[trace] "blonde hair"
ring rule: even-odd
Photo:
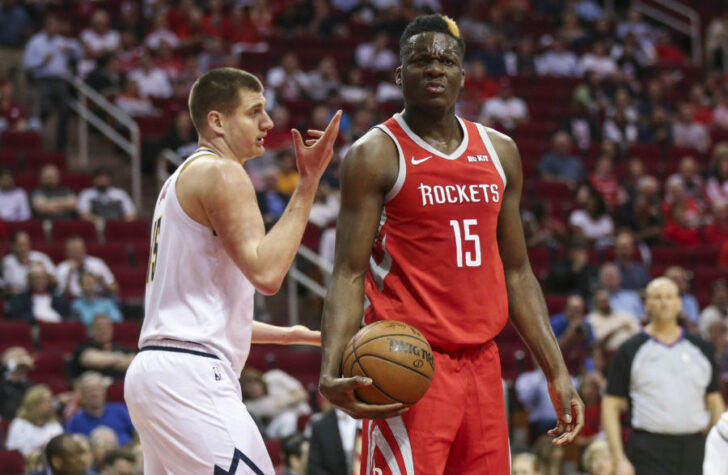
[[[45,385],[36,385],[27,390],[22,399],[21,404],[16,414],[16,417],[26,420],[34,424],[38,421],[39,415],[37,411],[38,410],[41,399],[47,395],[51,397],[53,394],[49,387]],[[51,414],[49,418],[45,423],[51,422],[56,420],[55,414]]]
[[[440,15],[447,25],[450,32],[455,38],[460,39],[461,39],[461,36],[459,28],[455,20],[448,16],[444,15]]]

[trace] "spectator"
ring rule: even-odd
[[[182,59],[176,56],[173,48],[166,42],[162,42],[156,54],[156,58],[154,61],[155,66],[164,72],[172,83],[176,83],[184,67]]]
[[[694,148],[703,153],[707,151],[710,144],[710,136],[705,125],[695,122],[692,115],[692,106],[686,102],[680,105],[679,110],[672,132],[674,144],[679,147]]]
[[[691,213],[684,202],[678,202],[671,205],[669,219],[664,228],[664,239],[669,242],[682,247],[696,247],[701,243],[700,231],[692,225],[693,220],[689,217]]]
[[[172,96],[172,87],[168,76],[163,70],[155,66],[153,59],[149,53],[144,53],[139,59],[139,64],[138,68],[130,72],[127,79],[127,83],[135,82],[138,84],[139,92],[142,97],[163,98],[168,98]]]
[[[714,246],[719,246],[728,241],[728,201],[716,201],[712,207],[712,221],[702,229],[702,233],[703,243]]]
[[[179,45],[180,41],[177,35],[168,28],[167,15],[165,11],[160,10],[155,16],[153,29],[147,36],[145,42],[146,46],[153,50],[157,50],[162,42],[166,42],[175,49]]]
[[[573,100],[571,104],[571,109],[566,119],[561,122],[560,128],[566,131],[573,137],[576,144],[582,152],[588,152],[592,144],[598,141],[600,136],[599,127],[594,115],[589,110],[585,104],[579,101]]]
[[[490,77],[484,63],[479,60],[473,60],[467,67],[467,74],[465,80],[465,86],[462,92],[464,105],[479,105],[495,95],[498,89],[498,83]]]
[[[93,459],[89,442],[87,438],[79,434],[75,434],[63,433],[51,439],[46,446],[45,455],[47,465],[46,469],[29,474],[32,475],[66,475],[70,474],[87,475],[98,475],[90,470]]]
[[[76,203],[76,196],[69,188],[60,186],[60,173],[57,166],[49,164],[42,167],[40,174],[40,185],[31,193],[31,201],[35,217],[39,219],[69,219],[75,217]]]
[[[585,405],[584,416],[584,426],[577,438],[577,444],[581,445],[585,445],[595,439],[601,431],[601,423],[600,419],[601,411],[601,394],[603,390],[602,383],[606,383],[599,374],[593,372],[585,374],[579,386],[579,393]]]
[[[246,369],[242,376],[241,381],[243,396],[248,411],[265,422],[264,435],[270,438],[283,438],[297,431],[297,420],[300,415],[310,414],[311,409],[307,402],[308,395],[302,384],[293,377],[280,370],[270,370],[264,374],[254,369]]]
[[[656,107],[651,110],[651,115],[648,121],[644,121],[640,123],[638,131],[638,141],[641,143],[647,143],[659,145],[672,145],[673,141],[673,125],[665,108],[660,107]]]
[[[657,34],[655,45],[655,50],[657,63],[661,64],[677,66],[688,64],[684,52],[679,47],[675,45],[671,34],[668,30],[664,29]]]
[[[643,78],[645,71],[645,67],[649,64],[649,60],[644,52],[640,47],[633,35],[628,35],[625,40],[617,57],[617,65],[618,71],[623,79],[629,84],[633,84]]]
[[[518,41],[515,51],[506,53],[505,58],[506,71],[508,75],[512,76],[516,75],[527,76],[535,75],[537,71],[537,65],[534,50],[534,40],[529,36],[524,36]]]
[[[362,69],[369,69],[377,71],[388,71],[393,69],[399,64],[399,59],[395,53],[389,48],[389,36],[384,32],[378,32],[375,36],[373,41],[359,44],[355,52],[356,66]]]
[[[705,55],[707,66],[716,69],[725,69],[728,65],[723,63],[728,54],[728,11],[724,11],[720,16],[716,15],[710,22],[705,33]]]
[[[288,196],[278,191],[277,192],[278,172],[277,168],[268,168],[263,175],[263,184],[264,188],[256,193],[257,197],[257,201],[267,230],[275,223],[283,213],[288,202]]]
[[[129,449],[122,448],[109,451],[105,456],[100,475],[131,475],[135,474],[136,462],[135,454]]]
[[[521,373],[517,378],[515,384],[516,396],[518,400],[528,412],[528,417],[530,429],[530,437],[532,441],[556,426],[557,420],[556,414],[549,395],[548,383],[544,374],[540,368],[536,367],[534,370]]]
[[[596,279],[596,270],[589,262],[588,248],[585,242],[576,240],[569,246],[566,259],[558,261],[553,265],[549,272],[546,282],[549,289],[554,292],[565,293],[569,293],[573,292],[585,297],[590,294],[592,284]]]
[[[341,100],[348,103],[357,104],[364,102],[367,97],[372,94],[371,88],[367,87],[364,82],[364,78],[361,70],[357,68],[351,68],[348,72],[346,83],[342,84],[339,89],[339,93]],[[274,123],[278,124],[279,123],[274,120]],[[271,130],[269,134],[273,131]]]
[[[51,285],[55,285],[55,276],[56,270],[54,264],[46,254],[36,251],[30,249],[30,236],[24,231],[16,231],[11,238],[11,253],[5,256],[2,261],[2,274],[6,293],[15,294],[23,292],[27,287],[29,270],[33,264],[38,263],[42,265],[50,277]]]
[[[79,276],[81,295],[72,302],[71,309],[74,316],[80,319],[85,326],[89,327],[97,316],[102,314],[107,316],[115,322],[121,322],[123,317],[116,303],[110,298],[101,297],[98,290],[99,284],[99,279],[90,271],[84,269]]]
[[[126,406],[122,403],[106,402],[107,387],[103,376],[96,372],[90,371],[83,374],[79,379],[77,385],[80,396],[80,402],[81,410],[70,419],[66,426],[66,432],[81,434],[89,436],[94,429],[100,426],[106,426],[112,429],[116,434],[120,445],[124,445],[131,441],[134,435],[134,429]]]
[[[29,128],[29,124],[24,106],[19,102],[15,101],[12,82],[5,77],[0,80],[0,132],[7,130],[14,131],[24,131]]]
[[[136,353],[124,346],[113,342],[114,328],[112,320],[104,314],[97,314],[89,329],[89,339],[75,348],[71,361],[72,378],[78,377],[84,372],[92,370],[118,381],[123,380],[127,369]]]
[[[626,19],[618,24],[616,32],[618,38],[623,39],[630,35],[634,36],[641,44],[645,42],[652,44],[654,40],[654,30],[648,23],[644,21],[640,12],[636,8],[632,8],[628,11]]]
[[[285,467],[284,475],[306,475],[309,453],[309,441],[301,434],[296,432],[288,436],[282,440],[282,454]]]
[[[261,42],[262,38],[260,33],[252,22],[247,12],[248,8],[240,4],[234,4],[230,13],[229,19],[222,35],[226,42],[241,50],[249,45],[254,45]]]
[[[203,51],[198,57],[199,68],[204,71],[215,69],[226,66],[229,66],[228,61],[230,54],[226,44],[221,37],[213,37],[211,38],[207,38],[204,42],[204,47]],[[236,62],[238,60],[233,56]],[[232,66],[237,66],[237,64],[233,64]]]
[[[681,317],[685,318],[688,325],[692,328],[697,327],[700,311],[699,304],[695,296],[689,293],[690,289],[690,281],[687,271],[682,267],[672,265],[665,270],[664,276],[670,279],[677,285],[682,303],[682,308]]]
[[[113,274],[104,261],[97,257],[87,255],[85,243],[81,236],[72,236],[67,238],[65,243],[66,259],[57,266],[58,291],[69,298],[76,298],[81,296],[80,274],[85,271],[93,274],[98,278],[99,286],[97,290],[100,295],[112,295],[118,293],[118,286]]]
[[[298,100],[302,98],[308,87],[308,77],[299,67],[298,57],[292,52],[288,52],[282,57],[279,65],[270,69],[267,73],[266,78],[266,86],[267,92],[266,97],[271,105],[277,105],[282,102]]]
[[[22,60],[10,51],[14,50],[17,51],[25,42],[32,32],[33,23],[27,7],[24,2],[16,0],[6,0],[0,7],[0,46],[4,51],[0,63],[8,69],[18,67]]]
[[[20,346],[13,346],[6,349],[2,354],[0,361],[0,370],[2,370],[0,377],[0,419],[9,420],[14,417],[21,404],[23,397],[27,390],[34,385],[27,377],[28,372],[34,368],[34,361],[26,349]]]
[[[578,76],[578,60],[576,55],[572,52],[567,50],[562,39],[557,37],[553,41],[549,49],[539,57],[536,63],[538,75],[569,76]]]
[[[523,224],[527,245],[529,247],[539,246],[544,245],[550,247],[558,247],[566,240],[567,234],[567,230],[563,221],[554,215],[553,210],[553,204],[549,201],[536,201],[529,207],[522,210],[521,217]]]
[[[680,305],[677,286],[667,278],[662,277],[654,280],[647,286],[646,303],[650,321],[643,332],[632,337],[619,347],[610,365],[607,392],[602,404],[602,422],[616,466],[617,473],[701,473],[705,440],[704,433],[717,422],[725,408],[721,394],[712,347],[698,337],[686,333],[678,324]],[[628,404],[632,430],[627,451],[623,449],[620,410]]]
[[[629,118],[627,114],[621,110],[616,110],[614,115],[606,119],[603,126],[603,135],[604,139],[617,143],[625,151],[638,140],[638,128],[635,121]]]
[[[728,142],[721,142],[716,144],[712,152],[711,159],[711,174],[706,183],[705,194],[708,200],[712,203],[719,202],[728,203]]]
[[[24,221],[31,218],[31,211],[26,191],[19,187],[15,187],[15,180],[13,172],[9,169],[0,169],[0,219],[7,221]]]
[[[307,84],[308,84],[307,92],[309,97],[316,102],[323,102],[333,93],[337,93],[341,85],[338,75],[338,72],[335,61],[332,56],[324,56],[321,60],[315,70],[308,74]]]
[[[636,291],[625,289],[621,287],[621,277],[619,269],[615,263],[606,263],[601,266],[599,274],[599,286],[607,292],[610,310],[617,313],[625,313],[631,316],[634,320],[639,322],[644,312],[644,308],[640,297]]]
[[[700,314],[698,325],[700,335],[705,339],[709,339],[709,329],[714,322],[719,321],[724,321],[728,326],[728,282],[723,279],[718,279],[711,285],[711,294],[710,303]]]
[[[89,440],[93,456],[93,468],[97,470],[103,467],[106,454],[118,448],[118,439],[115,432],[111,429],[103,425],[95,428],[91,433],[89,437]]]
[[[139,62],[139,58],[144,54],[144,47],[139,44],[139,42],[133,32],[129,31],[122,31],[121,36],[121,44],[120,51],[115,56],[119,63],[120,71],[124,74],[128,74],[137,68]]]
[[[149,97],[142,95],[137,81],[132,79],[127,80],[123,91],[115,97],[114,104],[131,117],[151,117],[158,116],[159,114]]]
[[[480,46],[476,54],[476,58],[484,63],[486,69],[491,77],[498,78],[502,76],[506,73],[506,67],[505,56],[503,51],[503,47],[501,43],[501,36],[494,33],[483,35]],[[492,11],[500,11],[497,9],[493,9]]]
[[[715,320],[707,329],[708,336],[706,340],[711,343],[716,353],[716,360],[718,367],[718,371],[722,374],[728,371],[728,325],[726,322],[719,320]]]
[[[578,239],[582,239],[594,244],[598,247],[603,247],[609,244],[613,241],[614,233],[614,224],[612,218],[608,213],[604,201],[596,190],[588,185],[581,185],[577,191],[575,202],[577,207],[569,216],[569,225],[572,230],[572,234]]]
[[[136,219],[136,210],[129,196],[124,190],[111,186],[112,174],[110,170],[106,169],[99,169],[94,173],[93,180],[93,187],[85,189],[79,194],[78,203],[78,213],[82,219],[93,222],[107,220],[122,220],[131,221]]]
[[[716,105],[713,111],[713,126],[719,130],[728,130],[728,91],[724,90],[718,90],[714,94]]]
[[[648,81],[646,87],[646,96],[643,101],[639,104],[638,108],[640,115],[644,118],[652,116],[654,109],[659,108],[664,109],[667,113],[671,113],[675,110],[672,101],[669,100],[665,91],[666,87],[660,80],[659,78],[655,78]]]
[[[570,295],[567,300],[564,311],[551,317],[551,325],[563,354],[568,367],[572,370],[578,370],[588,347],[595,340],[590,325],[585,318],[585,305],[583,297],[579,295]]]
[[[603,89],[600,78],[592,71],[586,71],[584,75],[582,82],[575,88],[572,97],[573,101],[582,106],[591,114],[597,114],[603,109],[608,101],[606,94]]]
[[[644,288],[649,281],[648,273],[645,265],[638,261],[634,257],[635,251],[633,235],[628,231],[621,231],[617,236],[615,242],[615,262],[620,272],[621,282],[621,287],[630,290],[639,290]]]
[[[512,463],[512,475],[546,475],[537,456],[529,452],[522,452],[513,456]]]
[[[583,54],[579,62],[578,68],[582,75],[587,72],[594,72],[599,79],[609,79],[617,73],[617,65],[614,59],[610,56],[605,44],[601,41],[598,41],[593,44],[591,51]]]
[[[528,108],[524,100],[513,95],[509,79],[502,78],[499,82],[498,92],[497,96],[486,100],[481,111],[481,121],[486,125],[492,126],[496,123],[501,125],[508,129],[512,129],[518,125],[528,122],[529,117],[528,112]]]
[[[25,456],[29,455],[33,450],[44,449],[49,440],[63,432],[63,428],[56,418],[52,392],[46,385],[38,385],[30,388],[24,395],[16,416],[9,425],[6,444],[7,450],[18,450]]]
[[[90,21],[90,27],[81,32],[80,37],[87,58],[94,60],[103,56],[115,54],[119,50],[120,44],[120,36],[119,32],[109,28],[109,15],[105,10],[99,9],[92,14]]]
[[[693,117],[694,121],[705,125],[710,126],[713,121],[713,115],[711,99],[706,92],[705,88],[702,84],[696,83],[691,87],[689,95],[689,102],[693,109]]]
[[[614,164],[612,158],[607,155],[602,155],[597,159],[594,171],[589,177],[589,183],[599,194],[607,206],[611,209],[615,207],[618,203],[618,197],[620,189],[614,169]]]
[[[605,289],[599,289],[595,292],[593,302],[594,310],[586,316],[586,320],[590,325],[597,343],[604,346],[609,352],[613,352],[626,340],[640,331],[641,327],[633,315],[616,311],[610,307],[610,297],[609,292]]]
[[[563,131],[558,131],[552,138],[552,151],[543,155],[538,167],[539,173],[541,178],[547,181],[555,181],[565,183],[572,187],[582,181],[585,175],[582,161],[577,157],[571,154],[571,139],[567,133]]]
[[[300,178],[299,174],[296,168],[295,158],[291,149],[286,148],[281,150],[277,153],[276,158],[279,167],[279,171],[277,181],[277,191],[289,197],[293,192]]]
[[[320,414],[320,416],[311,423],[310,448],[307,469],[307,475],[324,475],[356,473],[356,466],[359,462],[356,451],[357,436],[361,430],[359,422],[344,412],[336,408],[333,408]]]
[[[685,186],[685,182],[680,175],[675,175],[668,178],[666,184],[665,200],[663,204],[663,208],[668,217],[667,220],[669,225],[671,219],[675,219],[670,217],[675,214],[675,208],[679,207],[684,215],[679,218],[685,221],[683,224],[689,228],[696,228],[702,224],[703,220],[703,209],[701,201],[688,193]]]
[[[61,25],[58,19],[52,15],[46,15],[44,29],[31,37],[25,48],[24,65],[27,71],[31,74],[36,93],[38,110],[41,120],[46,121],[51,113],[55,113],[57,117],[56,140],[56,149],[62,151],[66,148],[68,132],[67,128],[68,120],[68,113],[67,102],[69,98],[69,92],[64,78],[72,76],[72,72],[69,64],[71,60],[79,59],[81,55],[77,45],[60,34]]]
[[[678,172],[670,176],[667,181],[669,182],[674,179],[682,181],[684,191],[686,195],[693,199],[698,201],[702,200],[703,194],[703,179],[700,174],[699,166],[695,158],[691,156],[684,156],[680,160]]]
[[[582,465],[586,471],[587,475],[604,475],[613,473],[614,467],[614,462],[610,450],[609,445],[605,439],[596,439],[587,446],[582,456]]]
[[[50,287],[50,280],[47,272],[42,264],[36,263],[31,266],[28,275],[27,291],[10,296],[7,301],[6,314],[9,319],[23,321],[29,324],[34,324],[38,322],[60,322],[68,318],[70,312],[68,300],[64,297],[53,293]]]
[[[91,87],[106,97],[110,98],[120,93],[124,90],[124,84],[125,78],[121,69],[121,64],[118,58],[113,55],[106,55],[98,58],[94,68],[86,77],[85,82]]]
[[[562,25],[556,32],[558,36],[564,40],[571,49],[579,49],[588,38],[587,32],[581,25],[578,17],[574,11],[568,10],[562,15]]]

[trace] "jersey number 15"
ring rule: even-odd
[[[466,219],[462,221],[462,237],[461,234],[461,226],[459,220],[450,220],[450,224],[453,228],[455,240],[457,268],[465,266],[469,267],[477,267],[481,265],[481,255],[480,240],[478,235],[471,232],[471,226],[477,226],[477,219]],[[469,241],[473,243],[474,251],[464,251],[463,246],[463,241]]]

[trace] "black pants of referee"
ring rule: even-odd
[[[634,466],[636,475],[701,475],[704,453],[705,437],[702,433],[678,435],[659,434],[636,430],[632,432],[627,448],[627,457]]]

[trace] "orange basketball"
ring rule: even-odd
[[[342,372],[344,377],[363,376],[372,379],[373,384],[356,390],[357,397],[365,402],[375,404],[385,404],[398,402],[406,404],[414,404],[426,393],[431,383],[434,372],[434,359],[430,345],[421,333],[413,327],[405,323],[397,321],[379,321],[364,327],[352,337],[346,348],[342,357]]]

